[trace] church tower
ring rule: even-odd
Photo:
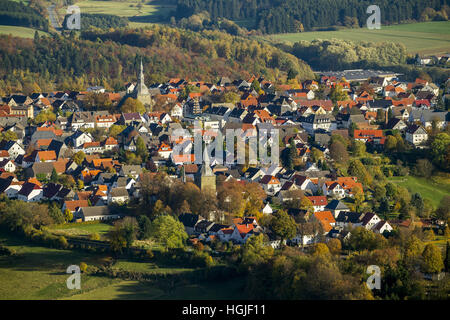
[[[201,190],[202,191],[210,192],[214,195],[216,195],[216,177],[214,173],[212,171],[210,165],[210,161],[208,153],[205,147],[204,154],[204,162],[201,169],[197,174],[195,177],[195,181],[197,185]]]
[[[138,76],[138,80],[133,92],[131,95],[133,98],[138,100],[146,106],[152,106],[152,101],[151,96],[149,92],[149,90],[145,84],[144,80],[144,76],[142,60],[141,58],[140,69],[140,71]]]

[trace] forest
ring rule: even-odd
[[[4,44],[0,49],[0,94],[24,91],[47,91],[55,89],[66,90],[82,90],[91,85],[101,85],[110,90],[123,90],[126,81],[136,81],[137,58],[142,56],[145,68],[146,82],[151,83],[165,81],[171,77],[182,77],[191,80],[216,81],[224,75],[235,79],[248,78],[252,75],[262,75],[269,79],[280,81],[286,80],[288,74],[303,79],[312,79],[314,75],[310,67],[293,56],[271,45],[230,35],[217,31],[203,31],[199,33],[156,25],[144,29],[121,29],[104,31],[97,29],[83,32],[79,38],[72,32],[68,37],[58,36],[29,39],[22,39],[9,36],[1,36],[0,40]]]
[[[128,27],[128,19],[123,17],[119,17],[114,15],[104,14],[93,14],[81,13],[80,19],[81,23],[81,28],[85,28],[94,27],[103,29]],[[71,15],[65,15],[63,24],[64,28],[67,28],[67,20]]]
[[[6,1],[0,1],[0,24],[3,25],[19,26],[28,27],[33,27],[37,29],[48,31],[48,22],[38,11],[33,8],[26,6],[22,2]]]
[[[314,29],[341,26],[360,27],[364,26],[369,15],[366,11],[369,5],[374,5],[373,1],[363,0],[343,0],[339,1],[333,0],[237,0],[178,0],[175,16],[177,20],[188,17],[202,11],[207,11],[213,19],[224,18],[235,20],[246,20],[249,24],[249,29],[258,30],[263,33],[280,33],[309,31]],[[381,13],[381,23],[386,25],[410,21],[424,20],[429,9],[442,12],[432,17],[437,20],[448,20],[448,13],[444,7],[449,4],[449,0],[432,0],[428,1],[416,0],[400,0],[396,1],[382,0],[374,3],[380,7]]]

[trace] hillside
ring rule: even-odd
[[[310,32],[278,34],[274,35],[266,36],[266,38],[274,42],[283,41],[289,42],[310,41],[318,39],[329,40],[334,39],[347,40],[359,42],[363,41],[378,42],[388,41],[405,44],[408,53],[413,54],[417,53],[422,54],[432,54],[445,53],[450,51],[450,21],[434,21],[432,22],[425,22],[419,23],[388,26],[383,26],[381,30],[370,30],[366,28],[346,29],[335,31]]]
[[[335,26],[364,26],[369,15],[365,12],[369,6],[375,4],[380,7],[381,17],[381,24],[386,25],[409,21],[448,20],[449,0],[435,0],[431,1],[415,0],[402,0],[392,1],[384,0],[375,2],[364,0],[343,0],[339,1],[331,0],[208,0],[178,0],[176,18],[181,19],[206,10],[213,19],[224,18],[234,20],[250,29],[270,34],[276,33],[297,32],[303,30],[309,31],[318,28],[327,28]]]
[[[245,38],[232,36],[216,31],[194,32],[155,25],[144,29],[120,29],[113,31],[85,31],[78,37],[66,38],[59,36],[53,38],[45,37],[35,40],[30,40],[1,36],[0,40],[4,43],[0,49],[0,90],[7,91],[21,90],[25,83],[36,83],[43,90],[53,90],[53,82],[58,88],[83,90],[88,84],[100,84],[116,90],[122,90],[126,81],[136,81],[137,56],[142,56],[148,82],[162,81],[171,77],[186,78],[191,80],[216,81],[223,76],[234,78],[248,78],[252,75],[262,75],[269,79],[280,81],[286,80],[287,75],[297,75],[301,80],[314,77],[310,66],[291,55],[273,46]]]

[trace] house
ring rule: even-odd
[[[262,213],[266,215],[269,215],[273,213],[273,210],[269,203],[267,203],[262,210]]]
[[[120,119],[119,118],[119,123],[123,125],[129,125],[134,122],[143,122],[143,120],[140,114],[138,113],[122,113]]]
[[[76,131],[71,137],[72,142],[74,147],[77,148],[81,147],[83,144],[93,142],[94,140],[91,134],[81,131]]]
[[[0,161],[0,171],[3,170],[7,172],[15,172],[16,168],[16,166],[13,161],[8,159],[5,159]]]
[[[196,223],[194,227],[194,232],[198,234],[208,233],[215,223],[207,220],[201,220]]]
[[[382,234],[386,232],[390,232],[393,230],[392,226],[386,221],[382,220],[376,224],[372,229],[373,232],[377,233]]]
[[[324,210],[326,211],[330,211],[332,212],[334,217],[337,218],[341,212],[350,212],[350,210],[343,202],[339,200],[334,199],[328,203],[325,207]]]
[[[64,201],[62,208],[62,212],[66,211],[64,210],[69,210],[72,214],[76,212],[79,208],[84,207],[88,207],[89,205],[89,203],[87,199],[81,200],[83,199],[78,199],[80,200],[70,200]]]
[[[52,151],[38,151],[34,153],[36,154],[35,157],[34,162],[53,162],[57,160],[57,157],[55,151],[51,150]]]
[[[243,218],[239,218],[233,219],[233,232],[231,233],[230,240],[237,243],[245,243],[250,236],[258,234],[262,232],[262,228],[258,224],[254,217],[247,217]]]
[[[264,175],[259,182],[263,188],[266,194],[274,196],[281,188],[281,184],[279,180],[275,177],[271,175]]]
[[[439,112],[430,110],[423,110],[422,115],[421,113],[420,121],[425,128],[433,127],[433,123],[435,123],[438,129],[442,129],[446,127],[449,119],[448,113],[447,111],[443,112]]]
[[[320,129],[326,132],[331,132],[332,130],[336,130],[336,125],[335,118],[331,115],[329,115],[314,114],[304,117],[300,117],[300,121],[302,126],[309,134],[314,135],[315,131]]]
[[[109,191],[108,198],[108,203],[124,203],[128,201],[129,199],[129,194],[126,188],[124,187],[116,187],[118,188],[113,188]]]
[[[401,131],[407,127],[406,123],[401,119],[397,118],[393,118],[389,120],[385,127],[386,129],[391,130],[397,130]]]
[[[406,129],[405,136],[405,140],[413,145],[417,147],[425,144],[428,139],[428,134],[426,130],[421,126],[413,124]]]
[[[0,149],[8,152],[11,158],[12,159],[16,159],[18,156],[26,154],[25,150],[18,142],[11,140],[8,141],[4,140],[0,142]]]
[[[324,210],[328,203],[326,196],[307,196],[308,199],[312,202],[315,213],[316,212],[324,211]]]
[[[320,212],[314,212],[311,217],[312,220],[316,221],[321,223],[323,230],[324,233],[328,233],[335,225],[336,221],[333,215],[330,211],[322,211]]]
[[[369,230],[371,230],[382,220],[374,213],[363,213],[359,218],[361,226]]]
[[[17,192],[17,199],[20,200],[27,202],[37,202],[42,200],[43,196],[43,190],[41,186],[37,184],[29,182],[27,182],[22,185],[21,189]]]
[[[188,213],[182,213],[178,218],[178,220],[184,225],[187,235],[191,235],[195,233],[195,228],[196,224],[203,220],[204,220],[204,218],[196,214]]]
[[[74,219],[82,219],[83,222],[87,221],[104,220],[119,219],[124,217],[124,214],[118,213],[112,213],[107,206],[96,206],[94,207],[81,207],[78,212],[77,211],[74,215]]]
[[[24,182],[19,182],[11,176],[12,177],[4,178],[0,178],[0,193],[4,193],[9,198],[16,198],[18,193],[22,187],[23,183]]]
[[[167,144],[163,142],[162,142],[159,147],[157,152],[159,156],[165,159],[169,159],[173,151],[171,147]]]
[[[345,191],[343,187],[336,181],[325,181],[322,186],[322,190],[324,195],[339,199],[344,198],[345,196]]]
[[[368,122],[363,114],[345,114],[342,118],[342,124],[344,128],[350,128],[351,124],[356,124],[357,126],[361,124],[367,124]]]
[[[130,176],[134,178],[134,179],[138,179],[139,175],[142,174],[142,167],[138,165],[122,165],[122,166],[119,173],[121,177],[122,176],[126,177]]]
[[[375,130],[368,129],[364,130],[354,130],[354,139],[358,141],[361,141],[365,143],[370,142],[368,143],[380,144],[384,144],[385,140],[385,138],[382,130]]]

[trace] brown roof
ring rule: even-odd
[[[88,207],[89,205],[87,200],[73,200],[71,201],[65,201],[66,208],[70,210],[71,212],[75,212],[78,208],[83,207]]]

